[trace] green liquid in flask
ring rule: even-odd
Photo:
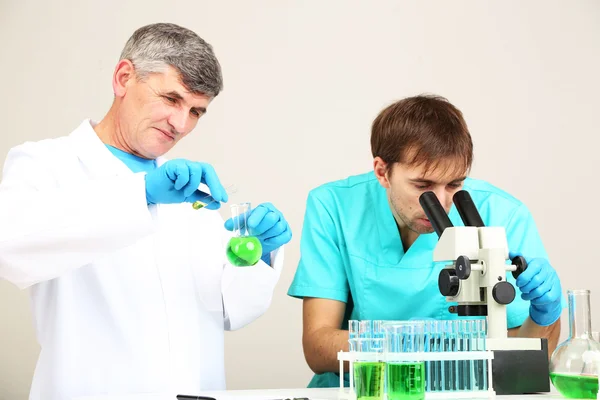
[[[405,363],[387,363],[387,385],[388,399],[393,400],[421,400],[425,399],[425,367],[423,362],[415,363]]]
[[[550,376],[552,382],[555,387],[564,397],[569,398],[584,399],[588,398],[592,399],[596,399],[598,388],[598,377],[593,375],[583,375],[565,374],[551,373]]]
[[[384,372],[385,364],[382,362],[356,362],[354,365],[354,377],[357,399],[372,400],[382,400],[384,392]]]
[[[229,242],[227,249],[227,257],[231,264],[235,266],[253,266],[261,259],[262,253],[262,247],[260,242],[255,236],[243,236],[241,237],[232,237]]]

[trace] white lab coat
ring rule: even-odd
[[[201,390],[225,389],[224,330],[235,330],[256,319],[268,309],[283,263],[283,249],[274,252],[273,268],[262,262],[252,267],[233,267],[225,261],[225,246],[229,236],[219,212],[193,209],[190,204],[147,206],[145,196],[144,174],[134,174],[106,148],[95,133],[90,120],[86,120],[68,136],[17,146],[8,153],[0,186],[0,277],[30,291],[36,331],[41,350],[32,385],[30,400],[56,400],[86,395],[161,392],[193,394]]]

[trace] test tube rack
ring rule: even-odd
[[[339,399],[350,400],[356,400],[357,398],[354,388],[353,372],[354,368],[354,363],[358,361],[401,362],[408,362],[416,360],[425,361],[441,361],[484,360],[487,364],[487,390],[453,391],[426,391],[425,395],[425,399],[493,399],[497,396],[493,389],[492,374],[492,361],[494,357],[493,351],[488,351],[428,352],[397,353],[385,355],[379,352],[338,352],[340,383]],[[349,388],[344,388],[344,363],[349,362],[349,372],[350,381]],[[387,394],[385,394],[384,400],[387,398]]]
[[[387,374],[388,363],[415,362],[424,363],[425,371],[425,399],[494,399],[496,394],[493,388],[492,363],[494,352],[487,349],[486,342],[487,325],[485,320],[458,320],[362,321],[349,321],[350,352],[339,351],[338,355],[340,378],[340,386],[339,399],[356,400],[354,377],[354,363],[359,362],[380,362],[384,364],[383,373]],[[349,362],[349,390],[344,388],[344,365]],[[387,400],[387,388],[383,389],[383,400]],[[382,340],[385,344],[386,352],[382,344]]]

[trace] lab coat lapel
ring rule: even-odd
[[[70,136],[72,138],[76,154],[92,178],[107,178],[125,174],[132,174],[131,170],[108,150],[106,146],[100,139],[94,130],[90,119],[86,119],[81,124]]]

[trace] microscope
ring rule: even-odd
[[[508,244],[504,227],[486,227],[469,193],[465,189],[454,194],[453,201],[465,226],[454,227],[434,192],[424,192],[420,198],[420,203],[439,238],[433,254],[433,262],[449,262],[440,272],[438,282],[440,292],[448,302],[458,303],[457,307],[451,306],[449,311],[457,313],[459,317],[487,317],[487,334],[486,343],[487,349],[495,352],[492,364],[493,387],[498,395],[511,394],[550,392],[548,351],[547,339],[507,337],[507,317],[506,306],[512,302],[517,294],[515,287],[505,279],[507,272],[511,272],[515,280],[527,267],[525,259],[520,256],[513,258],[508,264],[509,256]]]

